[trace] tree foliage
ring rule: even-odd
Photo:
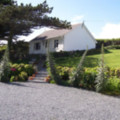
[[[48,5],[45,0],[43,3],[36,6],[32,6],[31,4],[26,5],[22,4],[18,6],[19,5],[11,5],[4,7],[0,7],[0,27],[1,29],[0,34],[1,32],[0,36],[10,36],[15,37],[17,35],[25,34],[25,35],[31,32],[31,28],[34,28],[38,26],[40,27],[43,26],[48,26],[65,27],[69,27],[70,23],[65,22],[67,21],[62,21],[57,18],[49,17],[46,15],[49,14],[52,12],[53,8],[48,6]]]
[[[45,0],[43,3],[36,5],[38,6],[33,6],[30,4],[23,5],[25,4],[23,4],[19,5],[13,1],[12,0],[5,0],[5,1],[3,0],[3,3],[6,1],[9,3],[9,1],[11,2],[12,1],[14,3],[12,4],[8,4],[7,6],[3,4],[1,5],[0,8],[0,39],[4,39],[8,40],[8,44],[9,50],[11,50],[12,42],[13,39],[18,39],[16,38],[20,35],[27,35],[31,33],[32,32],[32,28],[36,28],[46,26],[61,28],[70,28],[70,23],[66,21],[63,21],[58,18],[54,17],[49,17],[48,15],[52,12],[53,8],[48,6],[47,2]]]
[[[11,61],[13,61],[14,62],[19,60],[20,62],[21,60],[24,61],[29,59],[29,43],[24,41],[17,41],[13,43],[12,46],[11,52],[12,56]]]
[[[1,4],[4,5],[13,5],[14,3],[14,1],[12,0],[0,0],[0,6]]]

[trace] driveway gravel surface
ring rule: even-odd
[[[113,97],[104,95],[90,91],[68,87],[59,86],[54,84],[50,84],[39,81],[30,81],[25,83],[21,82],[16,82],[8,84],[0,83],[0,120],[120,120],[120,98],[118,97]]]

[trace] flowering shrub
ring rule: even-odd
[[[10,72],[10,79],[11,83],[13,81],[24,81],[28,80],[28,76],[32,75],[35,71],[34,72],[33,66],[28,64],[22,64],[24,63],[20,64],[11,64],[10,67],[11,67]]]
[[[11,68],[11,71],[16,71],[16,69],[15,68]]]
[[[97,69],[99,68],[95,67],[93,68],[84,68],[84,73],[81,78],[82,78],[81,83],[80,81],[79,87],[92,90],[95,90],[95,79],[97,75]],[[73,71],[76,69],[73,67],[74,68],[66,67],[59,66],[57,67],[56,68],[61,78],[64,78],[61,80],[68,81],[69,81],[69,79],[71,76],[72,71]],[[120,68],[113,68],[107,67],[107,70],[105,74],[106,74],[108,79],[110,79],[111,82],[112,80],[111,84],[116,83],[113,81],[117,79],[118,82],[118,78],[120,81]],[[107,84],[107,88],[109,88],[109,84]],[[68,77],[65,77],[66,76]]]

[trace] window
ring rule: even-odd
[[[40,50],[41,46],[42,45],[38,42],[34,44],[35,51],[36,50]]]
[[[57,48],[59,43],[59,41],[58,40],[54,40],[54,48]]]

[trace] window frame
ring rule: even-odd
[[[41,43],[40,42],[36,42],[35,44],[34,42],[34,50],[40,50],[41,48]]]
[[[58,48],[59,44],[59,40],[54,40],[54,48]]]

